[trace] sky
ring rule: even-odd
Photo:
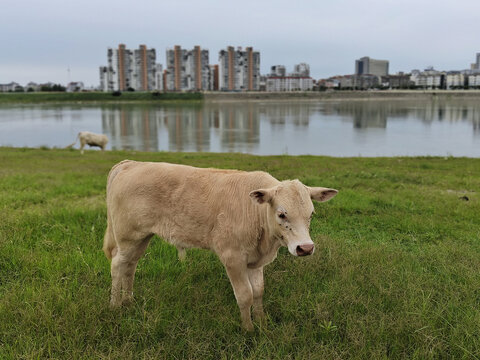
[[[190,50],[196,45],[209,50],[210,64],[218,64],[218,52],[228,46],[251,46],[261,54],[261,74],[268,74],[272,65],[285,65],[289,73],[295,64],[305,62],[310,65],[311,75],[315,79],[353,73],[356,59],[365,56],[390,61],[390,73],[434,66],[437,70],[460,70],[469,68],[480,48],[480,0],[301,0],[278,1],[244,0],[240,1],[218,0],[114,0],[0,0],[0,84],[15,81],[23,85],[30,81],[40,83],[49,81],[64,84],[70,81],[82,81],[88,86],[99,86],[99,67],[107,64],[107,48],[125,44],[131,49],[136,49],[141,43],[156,49],[158,63],[165,64],[165,49],[178,45]]]

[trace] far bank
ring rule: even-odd
[[[273,101],[284,100],[376,100],[386,99],[390,100],[411,99],[422,100],[460,98],[476,98],[480,100],[480,90],[396,90],[362,91],[319,91],[297,92],[207,92],[203,93],[204,101],[232,101],[273,100]]]
[[[198,92],[194,93],[158,92],[125,92],[121,93],[93,92],[66,93],[60,92],[12,93],[0,93],[0,104],[16,104],[67,103],[159,103],[184,102],[203,102],[260,101],[280,101],[284,100],[313,101],[342,100],[404,100],[413,99],[420,100],[443,99],[480,99],[480,90],[398,90],[360,91],[318,91],[296,92]]]

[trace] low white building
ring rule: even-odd
[[[268,77],[266,81],[266,91],[269,92],[295,91],[308,91],[313,89],[314,83],[313,79],[309,77],[301,77],[288,76],[284,77]]]
[[[324,88],[330,89],[339,88],[340,86],[340,80],[336,78],[329,78],[331,79],[326,79],[323,83],[323,85],[326,87]]]
[[[84,90],[85,88],[84,83],[82,82],[69,82],[66,88],[66,92],[79,92]]]
[[[418,87],[430,89],[436,88],[440,88],[442,85],[442,81],[445,77],[444,73],[431,68],[421,72],[417,70],[413,70],[409,79]]]
[[[314,80],[310,76],[310,70],[309,65],[305,63],[294,65],[294,72],[289,74],[286,77],[286,68],[282,65],[276,65],[271,67],[271,73],[267,76],[266,81],[265,90],[268,92],[297,91],[306,91],[313,90],[314,84]]]
[[[458,72],[451,72],[446,74],[446,88],[449,89],[456,87],[463,87],[464,85],[464,76],[462,73]]]
[[[476,74],[473,74],[468,76],[468,83],[469,87],[480,87],[480,73]]]
[[[22,88],[21,85],[15,82],[10,82],[12,83],[4,84],[0,84],[0,91],[3,92],[11,92],[18,91],[21,87],[23,90],[23,86]]]

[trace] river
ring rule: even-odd
[[[238,152],[263,155],[283,154],[298,155],[303,154],[337,156],[455,156],[480,157],[480,102],[473,99],[387,100],[302,100],[186,103],[170,105],[120,104],[98,105],[47,104],[43,105],[0,105],[0,146],[27,147],[64,147],[74,141],[78,132],[84,130],[105,134],[111,139],[106,149],[126,149],[144,151],[224,152]]]

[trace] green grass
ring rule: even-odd
[[[164,358],[169,359],[350,359],[479,359],[480,353],[480,159],[452,158],[346,158],[276,156],[264,157],[236,154],[206,154],[109,152],[87,151],[83,157],[78,151],[0,148],[0,359],[7,359],[114,359]],[[213,253],[203,250],[188,250],[186,263],[178,262],[175,248],[155,238],[140,262],[134,287],[136,302],[129,308],[112,312],[108,307],[110,284],[109,263],[101,250],[106,221],[105,184],[107,174],[112,165],[124,158],[153,161],[166,161],[208,167],[266,170],[279,179],[298,178],[307,184],[339,188],[339,195],[328,203],[317,204],[311,231],[317,249],[313,257],[295,258],[282,248],[276,261],[265,268],[266,289],[264,300],[268,323],[250,335],[240,329],[239,311],[225,271]]]
[[[5,103],[45,103],[68,102],[147,102],[170,101],[181,101],[202,100],[204,96],[200,93],[169,93],[147,92],[122,92],[120,96],[113,96],[111,92],[80,92],[76,93],[56,92],[38,92],[36,93],[0,93],[0,104]]]

